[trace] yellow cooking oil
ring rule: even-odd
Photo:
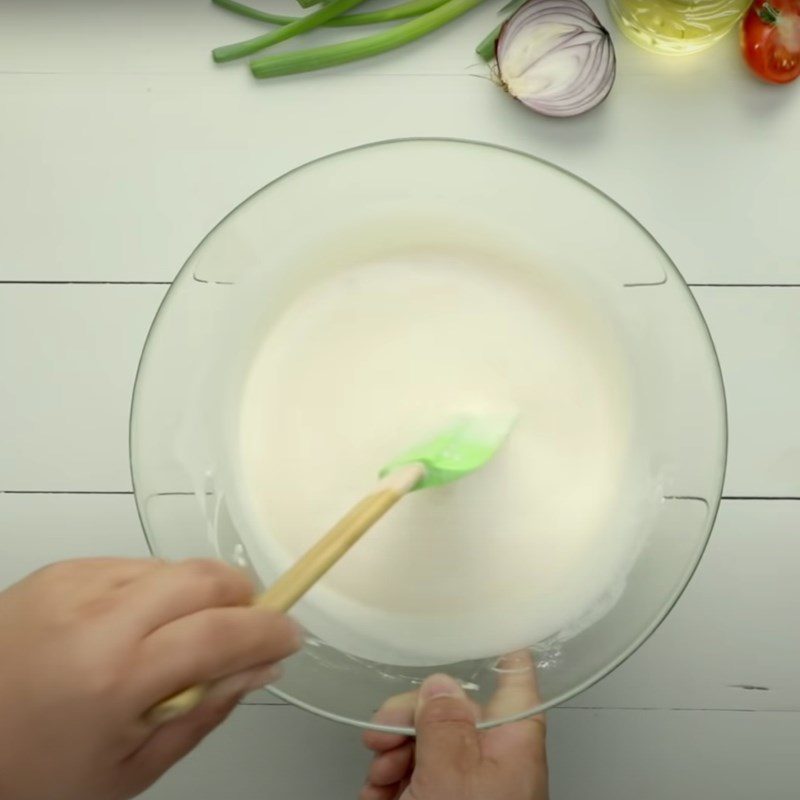
[[[740,20],[751,0],[608,0],[609,9],[622,32],[637,45],[653,52],[676,55],[693,53],[706,48],[722,38]]]

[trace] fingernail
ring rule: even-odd
[[[426,679],[420,689],[419,696],[421,700],[428,701],[438,697],[463,697],[464,693],[460,685],[456,680],[445,674],[436,674]]]

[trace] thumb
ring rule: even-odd
[[[414,777],[428,785],[435,782],[438,788],[443,781],[448,787],[462,785],[472,771],[479,766],[481,758],[480,746],[476,724],[476,710],[457,681],[446,675],[430,676],[420,687],[415,717],[416,737],[416,765]]]

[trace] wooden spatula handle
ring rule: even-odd
[[[421,480],[424,475],[424,466],[412,463],[392,473],[343,517],[266,591],[254,600],[255,606],[282,612],[288,611],[375,523]],[[198,705],[212,685],[198,685],[184,690],[160,702],[148,712],[147,717],[150,721],[159,723],[182,715]]]
[[[402,496],[389,489],[384,489],[363,499],[355,506],[321,539],[315,544],[290,568],[277,579],[275,583],[254,601],[257,606],[283,612],[287,611],[354,545]]]

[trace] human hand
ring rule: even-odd
[[[475,726],[481,712],[452,678],[438,674],[427,679],[418,691],[391,698],[376,715],[375,722],[391,726],[416,726],[416,740],[397,734],[369,731],[363,735],[365,745],[376,753],[358,800],[548,800],[548,777],[545,742],[545,717],[539,716],[478,732]],[[530,668],[512,669],[500,674],[497,691],[485,710],[484,717],[490,719],[513,715],[522,709],[534,707],[538,702],[533,665],[528,654],[514,654],[517,664],[527,661]]]
[[[242,695],[276,678],[274,663],[300,648],[300,630],[285,616],[249,606],[254,591],[246,575],[220,562],[195,560],[171,564],[153,560],[94,559],[60,563],[39,571],[0,593],[0,799],[12,800],[123,800],[141,792],[188,752],[228,715]],[[146,712],[159,701],[191,685],[219,681],[197,708],[179,718],[160,725],[146,720]]]

